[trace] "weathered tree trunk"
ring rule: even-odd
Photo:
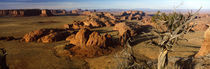
[[[162,48],[160,53],[158,57],[158,69],[164,69],[168,62],[168,50],[163,48]]]
[[[0,49],[0,69],[8,69],[6,62],[6,51],[4,49]]]

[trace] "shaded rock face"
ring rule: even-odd
[[[110,49],[111,45],[114,45],[113,41],[111,37],[111,35],[105,34],[106,35],[101,35],[97,32],[93,32],[88,29],[80,29],[78,33],[71,39],[70,40],[70,44],[73,44],[74,46],[70,48],[69,47],[69,51],[73,54],[70,55],[81,57],[93,57],[102,56],[102,55],[110,53],[111,51]]]
[[[40,17],[41,16],[53,16],[52,12],[49,10],[44,10],[46,9],[42,10],[41,11]]]
[[[4,37],[0,37],[0,40],[7,40],[5,41],[15,40],[16,38],[12,36],[8,36]]]
[[[126,11],[121,13],[121,18],[119,19],[123,20],[127,20],[125,19],[132,20],[141,20],[144,15],[145,17],[145,13],[142,11]]]
[[[199,51],[195,56],[195,57],[199,57],[204,56],[210,53],[210,36],[209,38],[210,34],[210,28],[209,28],[205,31],[204,36],[204,41]]]
[[[22,39],[22,41],[29,42],[34,42],[32,41],[47,43],[58,41],[63,40],[67,39],[66,38],[70,33],[62,29],[39,29],[41,30],[36,30],[29,33],[25,35]]]
[[[131,33],[130,30],[126,30],[123,34],[123,35],[119,37],[121,38],[119,38],[121,46],[124,46],[127,40],[131,37]]]
[[[59,9],[61,10],[57,9],[59,10],[50,10],[53,15],[66,15],[66,10]]]
[[[17,9],[15,10],[0,10],[0,16],[39,16],[41,14],[41,10],[39,9]]]
[[[53,10],[43,9],[44,10],[38,9],[12,9],[10,10],[0,10],[0,16],[52,16],[54,15],[52,13],[57,10]],[[63,14],[65,13],[65,11],[64,9],[63,13],[60,14]]]

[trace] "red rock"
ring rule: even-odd
[[[43,36],[45,37],[40,38],[42,43],[49,43],[59,41],[66,39],[67,35],[70,35],[66,32],[56,32],[54,33],[50,33],[49,35]]]
[[[191,29],[194,31],[204,31],[208,29],[208,26],[204,23],[199,23]]]
[[[199,57],[207,55],[210,53],[210,36],[209,38],[210,34],[210,28],[208,28],[205,32],[204,37],[204,41],[199,51],[195,56],[195,57]]]
[[[73,34],[69,36],[66,38],[66,41],[68,41],[72,40],[75,36],[75,34]]]
[[[62,29],[39,29],[41,30],[36,30],[29,33],[25,35],[22,39],[22,41],[29,42],[34,42],[32,41],[47,43],[56,41],[65,40],[66,38],[70,33]]]
[[[86,45],[87,40],[88,42],[89,35],[93,32],[88,29],[84,28],[85,29],[80,29],[75,36],[75,37],[70,40],[70,43],[75,45],[80,46],[82,47]]]
[[[110,53],[112,51],[108,48],[110,47],[114,45],[115,45],[111,37],[111,35],[106,35],[108,34],[102,35],[101,35],[97,32],[93,32],[87,29],[81,29],[76,35],[75,37],[74,35],[74,38],[70,40],[70,43],[74,45],[76,45],[68,50],[73,53],[74,53],[73,56],[86,57],[95,57]]]
[[[64,29],[71,29],[72,28],[72,24],[64,24]]]
[[[127,23],[118,23],[117,25],[116,23],[113,29],[114,30],[118,30],[119,32],[119,36],[121,36],[128,30],[132,31],[131,32],[131,35],[134,36],[136,35],[135,30],[134,30],[130,27],[127,25],[125,24]]]
[[[50,30],[46,29],[39,29],[41,30],[36,30],[31,32],[27,34],[23,37],[23,41],[28,42],[36,41],[37,40],[46,34],[48,34]]]

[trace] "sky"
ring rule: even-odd
[[[175,9],[173,8],[180,9],[199,9],[201,6],[203,10],[204,9],[210,9],[210,0],[0,0],[0,9],[79,9],[77,8],[86,9],[135,9],[139,8],[154,9]]]

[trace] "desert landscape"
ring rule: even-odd
[[[209,11],[204,12],[202,8],[190,11],[180,10],[165,10],[157,9],[153,10],[143,9],[76,9],[67,10],[69,9],[27,9],[0,9],[0,69],[210,69],[210,57],[209,34],[210,30],[209,26],[210,22]]]

